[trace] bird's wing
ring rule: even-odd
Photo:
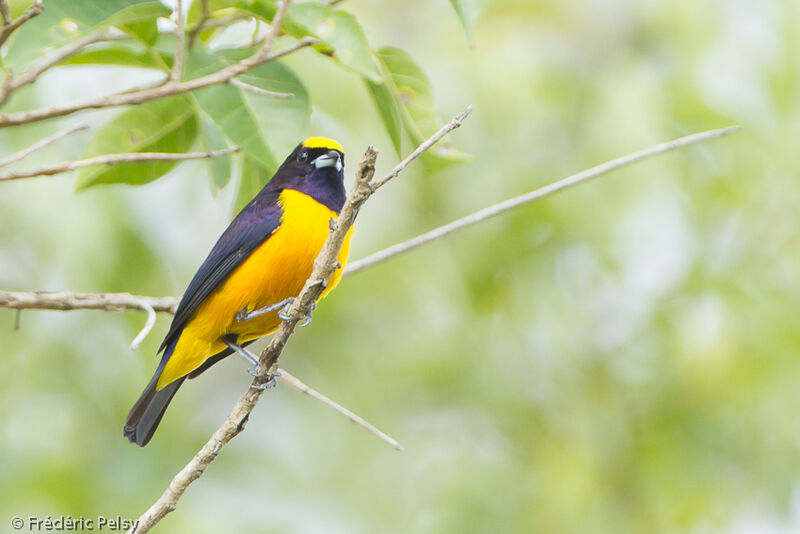
[[[279,227],[283,211],[278,202],[279,191],[274,193],[263,191],[240,212],[221,236],[191,281],[181,300],[169,330],[159,350],[163,350],[173,337],[179,334],[201,303],[262,243]]]

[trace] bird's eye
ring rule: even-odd
[[[306,152],[301,152],[298,156],[297,158],[298,162],[302,163],[306,163],[308,159],[308,153]]]

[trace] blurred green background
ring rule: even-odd
[[[359,216],[351,258],[360,257],[475,210],[614,157],[695,131],[740,123],[742,132],[637,165],[442,240],[345,280],[315,314],[313,326],[296,333],[281,361],[285,368],[398,439],[406,448],[400,454],[314,401],[282,385],[265,395],[246,427],[158,528],[158,532],[407,533],[551,532],[566,533],[790,533],[800,531],[800,235],[797,138],[800,131],[800,7],[793,1],[710,0],[701,2],[497,0],[487,2],[470,43],[448,1],[377,2],[348,0],[339,7],[358,16],[371,46],[399,46],[414,58],[431,80],[443,119],[473,103],[476,111],[450,141],[474,159],[432,174],[417,164],[370,200]],[[138,352],[127,348],[146,318],[142,313],[23,311],[20,331],[14,331],[15,311],[0,309],[0,530],[15,516],[139,516],[212,433],[250,383],[243,360],[230,359],[181,389],[150,446],[140,450],[121,437],[124,417],[158,363],[154,354],[171,317],[164,315]],[[232,215],[235,189],[213,192],[204,162],[190,162],[146,187],[111,185],[75,193],[74,174],[12,182],[0,185],[0,288],[179,295]],[[381,149],[378,172],[388,170],[398,159],[361,78],[307,49],[285,59],[309,90],[313,111],[307,133],[341,140],[351,174],[368,143]],[[122,90],[146,79],[144,70],[75,66],[53,70],[14,99],[13,109],[27,109]],[[10,153],[79,119],[69,118],[0,131],[2,153]],[[37,154],[24,168],[80,157],[93,132],[83,132]],[[121,111],[115,108],[81,115],[94,130]]]

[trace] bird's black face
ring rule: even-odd
[[[269,184],[271,188],[282,189],[293,189],[304,193],[338,213],[345,202],[345,193],[343,181],[344,156],[340,145],[334,141],[321,138],[311,138],[297,146],[281,166]]]

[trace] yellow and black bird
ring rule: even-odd
[[[314,260],[327,239],[330,219],[338,216],[346,197],[343,179],[344,154],[340,144],[327,138],[311,137],[297,146],[265,187],[240,212],[221,236],[191,281],[181,300],[169,330],[159,350],[164,354],[151,380],[129,413],[124,426],[124,436],[142,447],[150,441],[169,403],[186,378],[194,378],[225,357],[236,351],[255,364],[255,359],[243,346],[276,330],[280,323],[280,310],[292,297],[297,295],[312,272]],[[337,258],[342,267],[335,272],[322,296],[331,291],[339,281],[348,256],[351,228]]]

